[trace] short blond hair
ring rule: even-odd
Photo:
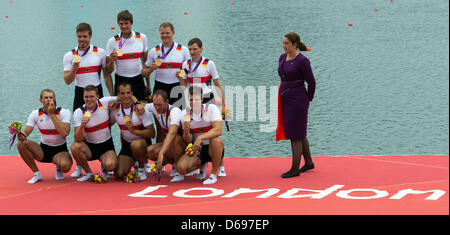
[[[174,27],[172,23],[168,22],[164,22],[160,25],[159,29],[163,28],[170,27],[171,31],[174,32]]]
[[[40,94],[40,96],[41,100],[44,92],[48,92],[52,93],[54,97],[56,97],[55,92],[51,89],[45,88],[47,89],[43,89]]]

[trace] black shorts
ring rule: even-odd
[[[84,102],[83,95],[84,88],[76,86],[75,87],[75,93],[73,105],[73,111],[74,111],[78,108],[85,104]],[[103,97],[103,93],[102,86],[101,84],[97,86],[96,86],[99,92],[99,98],[101,98]]]
[[[68,152],[67,143],[65,143],[59,146],[51,146],[41,143],[40,142],[40,147],[42,148],[44,155],[43,159],[39,162],[48,163],[52,163],[53,157],[57,154],[61,152]]]
[[[123,139],[121,139],[122,147],[118,155],[122,155],[127,156],[133,158],[136,162],[136,159],[135,159],[131,149],[131,143],[130,143]],[[152,143],[151,139],[150,138],[146,138],[147,146],[151,145]]]
[[[201,163],[202,165],[208,162],[212,162],[212,159],[210,155],[209,154],[209,143],[208,145],[204,145],[201,149],[200,154]],[[223,159],[224,155],[224,151],[223,149],[222,156],[221,158]]]
[[[183,110],[186,106],[186,102],[184,96],[184,92],[182,92],[181,88],[180,83],[167,84],[157,81],[155,81],[153,92],[154,93],[155,91],[160,89],[166,91],[169,97],[169,103],[170,105],[174,105],[179,108]],[[177,93],[177,97],[171,97],[171,92],[173,92],[175,96]],[[174,103],[177,102],[176,104]]]
[[[86,142],[86,143],[89,148],[91,152],[91,159],[89,159],[89,161],[98,160],[100,157],[102,155],[108,151],[113,150],[115,153],[115,150],[113,142],[113,138],[111,138],[106,141],[102,143],[97,144]]]
[[[126,77],[115,74],[114,91],[117,96],[118,92],[118,87],[121,83],[125,81],[131,84],[132,88],[133,95],[139,100],[142,101],[142,100],[147,101],[147,94],[143,76],[141,74],[134,77]]]

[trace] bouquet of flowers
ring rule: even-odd
[[[231,120],[232,116],[232,112],[231,111],[228,107],[224,106],[223,107],[222,99],[220,98],[216,98],[215,101],[216,104],[219,108],[219,110],[221,106],[222,108],[222,118],[225,122],[227,129],[227,131],[231,131],[230,130],[229,126],[228,121]]]
[[[104,183],[107,181],[107,177],[105,176],[103,172],[98,172],[98,173],[92,176],[91,178],[92,182],[97,183],[103,184]]]
[[[227,108],[223,107],[225,108],[222,108],[222,118],[225,122],[227,129],[227,131],[230,131],[229,124],[228,125],[228,120],[231,120],[232,116],[232,112],[231,111],[227,106]]]
[[[14,143],[17,136],[17,133],[18,135],[21,131],[22,125],[20,122],[13,121],[9,126],[9,132],[14,136],[9,140],[10,144],[9,149],[11,149],[11,147]]]
[[[197,155],[198,154],[194,152],[193,148],[193,144],[191,143],[189,143],[186,148],[185,150],[185,154],[190,157],[196,157]]]
[[[126,182],[129,183],[136,183],[140,182],[140,177],[137,172],[131,172],[127,175]]]
[[[222,108],[222,119],[228,121],[229,119],[230,121],[232,117],[232,113],[231,110],[227,107],[228,108]]]
[[[159,169],[157,166],[156,162],[154,162],[154,163],[150,165],[151,172],[154,176],[155,174],[155,180],[160,181],[162,173],[162,169]],[[163,161],[162,166],[164,167],[167,163],[168,162]]]

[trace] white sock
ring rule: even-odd
[[[64,179],[64,177],[63,172],[59,169],[57,167],[56,172],[55,178],[58,180]]]
[[[145,168],[138,168],[138,175],[140,176],[140,180],[145,180],[147,179],[146,172]]]
[[[197,175],[197,179],[202,180],[205,178],[207,169],[208,167],[208,163],[204,164],[200,170],[200,172],[198,176]]]
[[[218,176],[221,177],[225,177],[226,176],[225,167],[224,166],[220,166],[219,168],[219,172]]]
[[[170,174],[171,177],[174,177],[177,172],[176,171],[176,165],[174,164],[172,164],[172,170]]]
[[[81,166],[77,166],[75,170],[71,175],[71,177],[75,178],[80,177],[82,172],[82,168]]]
[[[144,165],[146,170],[146,172],[150,174],[151,172],[150,165],[147,161]]]

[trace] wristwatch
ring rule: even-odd
[[[135,105],[140,104],[142,103],[138,100],[135,102]]]

